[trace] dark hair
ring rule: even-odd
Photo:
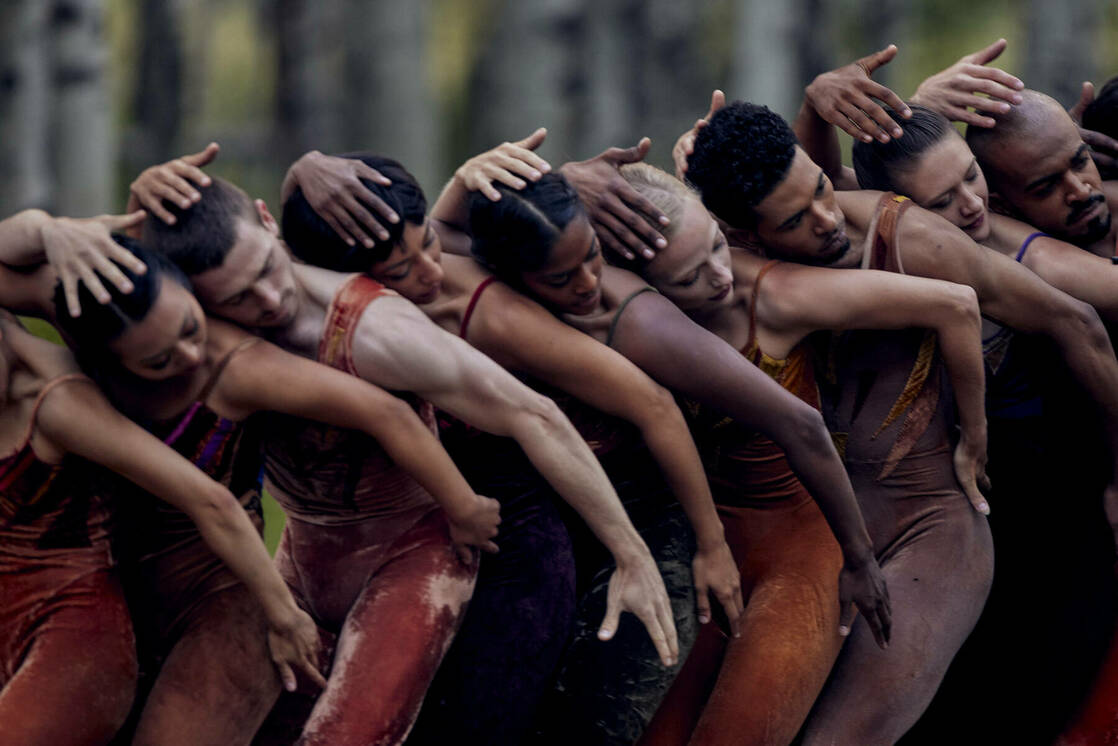
[[[1113,138],[1118,138],[1118,75],[1108,81],[1099,91],[1096,98],[1085,109],[1082,116],[1082,126],[1086,129],[1097,131]]]
[[[197,188],[202,197],[199,202],[185,209],[166,201],[162,204],[177,218],[173,226],[150,214],[145,221],[142,239],[145,245],[169,258],[188,275],[195,275],[220,266],[236,241],[237,220],[241,218],[255,219],[256,215],[252,202],[243,190],[220,178],[213,178],[210,186]]]
[[[130,326],[143,320],[157,301],[165,277],[190,290],[190,283],[181,269],[161,254],[148,250],[133,239],[116,234],[112,238],[146,265],[148,271],[139,275],[122,265],[116,265],[133,285],[133,292],[125,294],[110,282],[102,282],[110,296],[109,302],[101,304],[83,283],[79,284],[79,300],[82,311],[79,317],[70,316],[61,282],[56,284],[53,299],[56,322],[61,332],[75,348],[83,368],[104,369],[104,364],[110,357],[107,350],[108,344],[122,335]]]
[[[897,191],[893,176],[898,170],[903,171],[913,168],[919,156],[955,130],[949,121],[942,114],[913,103],[910,107],[912,114],[911,118],[906,120],[890,108],[885,109],[893,120],[903,127],[904,135],[884,143],[875,140],[871,142],[855,141],[853,148],[853,163],[860,188],[887,191]]]
[[[469,201],[470,230],[473,238],[472,252],[476,259],[509,283],[519,283],[519,273],[537,271],[547,264],[553,245],[569,223],[584,211],[576,191],[561,174],[549,173],[519,191],[501,184],[494,184],[502,197],[494,202],[479,192],[472,192]]]
[[[738,100],[718,111],[696,137],[693,152],[688,159],[687,180],[700,191],[704,206],[732,227],[751,228],[757,223],[753,208],[766,198],[785,177],[795,155],[796,138],[788,124],[779,116],[766,107]]]
[[[283,205],[281,222],[284,239],[295,256],[314,265],[342,272],[365,272],[371,264],[385,260],[402,241],[405,222],[421,226],[428,210],[424,193],[413,175],[395,160],[365,152],[359,152],[338,156],[362,161],[391,180],[392,184],[386,187],[362,178],[361,183],[399,215],[402,221],[396,223],[381,222],[390,234],[386,240],[373,236],[374,244],[370,250],[361,245],[349,246],[311,206],[300,188],[296,189]]]

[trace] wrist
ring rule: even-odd
[[[872,546],[867,539],[865,542],[858,542],[852,545],[843,546],[842,550],[844,565],[848,569],[857,571],[863,569],[875,561]]]
[[[725,534],[720,521],[716,528],[711,528],[701,532],[696,529],[696,554],[705,554],[720,550],[726,546]]]

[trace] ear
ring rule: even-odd
[[[254,206],[261,223],[266,229],[274,235],[279,235],[279,227],[277,222],[270,212],[265,202],[261,198],[254,200]]]

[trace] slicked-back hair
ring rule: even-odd
[[[361,183],[399,215],[401,222],[391,223],[384,220],[380,221],[389,234],[387,240],[372,236],[374,244],[370,250],[362,245],[349,246],[310,205],[301,189],[297,187],[283,205],[281,223],[284,239],[294,255],[311,264],[340,272],[366,272],[372,264],[386,260],[403,239],[404,224],[422,225],[427,211],[426,198],[416,179],[396,160],[366,152],[357,152],[338,156],[358,160],[377,170],[392,182],[390,186],[384,186],[362,178]]]
[[[242,189],[220,178],[213,178],[210,187],[196,187],[201,196],[200,202],[184,209],[165,201],[164,205],[176,218],[174,225],[168,225],[155,216],[149,215],[144,224],[142,240],[145,245],[169,258],[187,274],[192,276],[221,266],[236,240],[237,221],[241,218],[258,221],[252,201]]]
[[[869,143],[856,141],[853,148],[853,164],[860,188],[884,191],[896,191],[895,174],[914,168],[921,155],[946,137],[957,133],[949,121],[940,113],[919,105],[911,104],[912,117],[906,120],[891,109],[885,109],[892,119],[903,127],[904,135],[899,138],[892,138],[886,144],[875,140]]]
[[[132,293],[123,293],[111,282],[103,283],[110,296],[109,302],[101,304],[83,283],[79,284],[80,315],[76,317],[70,315],[61,282],[56,285],[53,298],[56,320],[62,335],[75,345],[78,359],[90,373],[105,369],[104,362],[112,358],[107,345],[125,333],[130,326],[143,321],[157,301],[165,278],[190,290],[190,283],[182,269],[160,253],[150,250],[131,238],[114,234],[113,239],[147,266],[146,273],[138,274],[123,265],[116,265],[133,286]]]
[[[471,192],[469,204],[470,231],[473,237],[472,252],[476,259],[509,283],[519,283],[519,273],[538,271],[547,264],[553,247],[563,230],[584,210],[576,191],[562,175],[549,173],[519,191],[501,184],[494,185],[501,194],[500,200],[492,201],[479,192]]]
[[[755,207],[768,196],[786,176],[795,155],[796,138],[788,124],[779,116],[766,107],[738,100],[716,112],[706,126],[696,136],[693,153],[688,159],[687,180],[698,189],[707,208],[725,222],[736,228],[753,228],[756,224]]]

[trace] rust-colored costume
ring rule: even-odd
[[[954,655],[975,624],[990,588],[993,568],[993,547],[987,520],[973,509],[955,479],[951,433],[954,407],[933,332],[918,329],[898,331],[847,332],[836,339],[829,370],[835,385],[825,396],[828,423],[842,447],[844,459],[890,593],[893,609],[892,636],[887,650],[878,649],[865,622],[858,619],[805,726],[805,744],[858,743],[893,743],[912,726],[927,706]],[[863,267],[903,273],[896,241],[896,226],[909,201],[886,193],[880,202]]]
[[[458,628],[474,585],[478,564],[463,565],[452,548],[446,516],[432,498],[368,436],[289,417],[273,417],[266,448],[269,489],[289,515],[275,561],[299,602],[323,628],[339,636],[327,687],[314,706],[299,743],[337,746],[402,743],[412,726],[429,685]],[[391,292],[370,278],[356,275],[345,282],[331,303],[318,352],[318,361],[356,376],[351,340],[364,309],[376,298]],[[420,413],[434,426],[431,405],[419,402]]]
[[[136,558],[127,571],[127,587],[140,642],[142,671],[153,680],[139,719],[133,743],[163,746],[182,744],[248,744],[280,691],[279,681],[267,647],[265,618],[258,602],[205,543],[192,520],[183,512],[131,486],[121,487],[122,495],[132,496],[122,512],[129,527],[124,541]],[[182,415],[170,420],[144,423],[155,435],[236,496],[258,529],[263,526],[260,492],[262,460],[258,417],[234,422],[214,412],[205,403],[229,360],[258,340],[245,340],[220,361],[196,400]]]
[[[111,510],[104,491],[108,485],[97,467],[69,455],[59,465],[39,461],[30,445],[40,404],[55,386],[72,381],[89,381],[82,375],[65,375],[45,383],[34,405],[27,432],[14,452],[0,460],[0,742],[32,746],[106,743],[124,722],[130,708],[136,684],[136,656],[132,629],[109,543]]]
[[[838,576],[843,563],[840,548],[816,503],[793,472],[781,448],[770,439],[717,414],[699,409],[694,428],[727,540],[738,563],[746,606],[740,638],[730,640],[712,623],[702,628],[693,650],[640,744],[644,746],[743,744],[788,744],[795,735],[824,683],[840,648]],[[761,270],[754,286],[749,311],[749,339],[742,353],[785,388],[816,408],[820,407],[810,350],[801,342],[784,360],[771,358],[760,349],[756,339],[755,313],[764,275],[778,263],[772,261]]]

